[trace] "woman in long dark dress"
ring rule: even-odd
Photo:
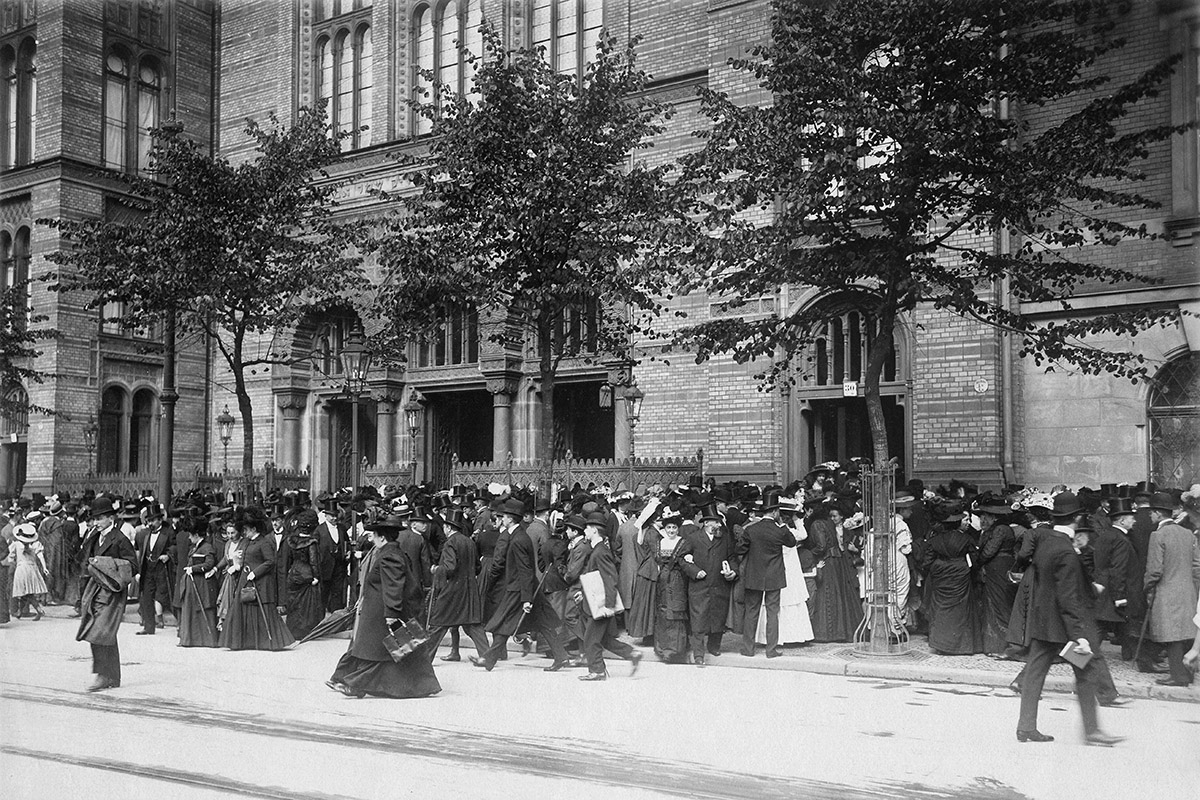
[[[650,645],[655,631],[655,622],[657,603],[657,589],[660,570],[657,556],[662,535],[653,519],[646,523],[634,540],[637,567],[634,578],[630,608],[626,610],[625,615],[627,634],[636,639],[641,639],[643,645]]]
[[[338,663],[327,685],[349,697],[360,698],[366,695],[397,698],[425,697],[442,690],[434,672],[430,650],[437,642],[428,642],[399,662],[393,660],[383,642],[390,626],[419,614],[421,601],[419,587],[414,595],[410,590],[414,581],[419,582],[416,571],[397,543],[398,527],[380,526],[369,531],[374,547],[363,559],[357,615],[349,647]]]
[[[275,573],[277,551],[273,537],[267,534],[268,524],[262,510],[248,506],[239,524],[244,536],[244,546],[241,571],[236,575],[237,582],[224,628],[221,633],[220,644],[232,650],[254,649],[275,651],[282,650],[294,643],[295,639],[278,613]]]
[[[850,642],[863,617],[863,609],[854,559],[855,553],[847,549],[853,534],[847,534],[842,527],[843,511],[837,504],[826,503],[815,509],[807,525],[812,544],[810,548],[817,562],[813,596],[810,600],[813,637],[817,642]]]
[[[204,523],[197,519],[194,523],[187,521],[180,524],[189,524],[187,560],[181,567],[173,605],[180,609],[179,628],[179,647],[218,647],[217,616],[216,609],[218,592],[216,587],[217,561],[213,545],[204,539]]]
[[[961,528],[964,514],[955,508],[943,512],[940,522],[922,549],[921,562],[928,575],[929,587],[927,594],[930,604],[928,611],[930,620],[929,645],[936,653],[958,655],[982,653],[984,648],[982,592],[976,580],[979,552],[973,537]]]
[[[286,625],[296,639],[304,639],[324,618],[324,611],[319,584],[319,574],[320,560],[315,532],[296,531],[287,537],[288,549],[288,572],[287,576],[288,596]]]
[[[976,511],[981,523],[980,551],[979,559],[984,572],[984,594],[986,602],[985,625],[985,652],[994,655],[1004,654],[1008,646],[1008,626],[1018,586],[1008,577],[1015,559],[1017,543],[1015,532],[1006,521],[1012,509],[1001,504],[979,506]]]
[[[662,535],[654,556],[658,569],[658,575],[655,593],[654,650],[658,658],[669,663],[686,663],[689,651],[688,608],[688,595],[687,578],[683,568],[683,561],[691,552],[691,547],[687,540],[680,536],[680,526],[681,516],[676,512],[667,512],[662,519]]]

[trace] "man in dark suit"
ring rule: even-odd
[[[496,635],[490,622],[503,610],[509,582],[509,560],[508,551],[513,535],[519,530],[524,530],[524,503],[511,497],[499,504],[492,517],[500,519],[498,525],[500,532],[497,538],[491,564],[488,570],[486,584],[492,587],[505,586],[505,594],[501,595],[496,608],[485,622],[485,628],[493,634],[492,657],[497,660],[507,660],[507,635]],[[529,575],[534,577],[532,561],[530,561]]]
[[[448,535],[440,554],[439,562],[432,567],[434,600],[430,617],[430,638],[436,641],[430,651],[431,656],[436,653],[446,632],[452,628],[461,627],[475,645],[478,659],[487,658],[490,648],[482,623],[482,598],[475,569],[478,562],[478,552],[474,542],[467,533],[469,523],[460,508],[448,513],[445,522]],[[456,646],[444,660],[457,662],[460,658]]]
[[[431,584],[432,552],[423,527],[430,525],[430,517],[423,511],[415,515],[406,514],[406,507],[399,507],[399,513],[386,518],[401,527],[396,542],[409,559],[416,573],[422,596]]]
[[[94,682],[87,690],[92,692],[121,686],[121,669],[117,633],[124,612],[126,589],[117,583],[107,583],[93,576],[89,576],[81,601],[81,619],[77,639],[89,641],[92,649]],[[86,569],[92,557],[105,557],[128,562],[128,577],[132,577],[137,567],[138,555],[133,545],[116,524],[120,501],[101,494],[90,503],[90,516],[93,532],[87,540],[81,558]]]
[[[170,606],[173,592],[173,540],[170,530],[163,526],[164,513],[162,505],[156,502],[147,509],[147,524],[139,529],[135,536],[135,547],[138,559],[137,576],[139,587],[139,609],[143,627],[136,635],[154,635],[157,625],[161,625],[164,608]]]
[[[288,531],[289,523],[294,531],[297,527],[294,520],[290,520],[283,512],[281,508],[272,513],[271,529],[268,534],[273,540],[275,547],[275,566],[272,572],[272,579],[275,585],[274,593],[277,605],[277,611],[281,617],[286,616],[288,603],[288,595],[287,576],[290,565],[290,555]]]
[[[1096,625],[1087,599],[1089,590],[1079,558],[1074,547],[1075,531],[1087,524],[1078,499],[1068,491],[1054,497],[1054,527],[1041,537],[1032,556],[1034,574],[1026,636],[1030,643],[1024,679],[1021,686],[1021,708],[1016,735],[1019,742],[1048,742],[1054,738],[1037,730],[1038,704],[1046,676],[1055,658],[1069,642],[1080,656],[1093,656],[1091,641],[1096,640]],[[1096,665],[1093,658],[1083,666],[1072,665],[1087,744],[1109,746],[1123,740],[1104,732],[1099,728],[1096,691]]]
[[[1127,536],[1134,520],[1134,509],[1131,499],[1118,497],[1108,500],[1108,524],[1097,526],[1093,543],[1094,559],[1093,580],[1097,588],[1097,622],[1102,629],[1111,633],[1115,642],[1123,646],[1129,637],[1127,619],[1132,609],[1131,597],[1140,598],[1136,582],[1130,582],[1137,569],[1137,556]],[[1139,617],[1142,612],[1139,602],[1136,606]]]
[[[693,530],[686,536],[693,552],[684,557],[682,568],[689,577],[688,588],[690,632],[694,664],[704,667],[706,651],[714,656],[719,655],[733,583],[738,577],[733,567],[736,557],[734,537],[724,528],[724,520],[713,503],[700,509],[701,528]]]
[[[618,569],[605,534],[606,520],[602,513],[593,513],[585,519],[584,534],[590,547],[580,575],[596,571],[601,579],[604,597],[602,607],[594,608],[584,592],[582,598],[584,625],[583,649],[589,672],[578,679],[585,681],[603,681],[608,677],[603,655],[604,650],[631,662],[630,676],[635,673],[642,656],[641,652],[617,638],[617,628],[615,620],[616,606],[620,599],[617,586]]]
[[[336,512],[336,496],[326,493],[316,499],[320,507],[317,512],[318,523],[316,531],[321,559],[319,575],[323,606],[328,613],[340,610],[346,606],[346,586],[349,556],[348,537],[338,522]]]
[[[787,585],[782,554],[783,547],[796,547],[797,540],[791,531],[779,524],[780,497],[778,492],[771,491],[763,494],[762,516],[747,526],[736,550],[741,565],[739,570],[745,589],[745,613],[743,629],[742,655],[751,657],[755,654],[756,644],[755,640],[760,611],[765,603],[767,618],[766,624],[767,658],[773,658],[783,654],[778,645],[780,598],[780,590]]]

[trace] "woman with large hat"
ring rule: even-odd
[[[384,641],[393,627],[415,617],[420,611],[419,592],[414,599],[412,582],[418,580],[416,570],[396,541],[400,527],[386,523],[367,526],[366,531],[373,545],[364,557],[360,569],[360,590],[355,623],[349,647],[341,658],[326,685],[352,698],[361,698],[367,695],[396,698],[415,698],[435,694],[442,689],[433,670],[430,651],[435,644],[431,640],[398,662],[394,661]]]
[[[17,618],[21,618],[26,610],[32,610],[35,622],[43,616],[41,604],[49,591],[45,578],[47,572],[43,545],[40,541],[36,525],[41,516],[40,512],[33,510],[25,517],[24,521],[13,529],[13,541],[9,547],[8,558],[13,567],[12,590],[13,601],[17,604]]]
[[[948,502],[941,510],[939,520],[921,553],[921,565],[928,575],[929,585],[927,592],[930,619],[929,642],[931,650],[941,654],[964,655],[984,652],[982,594],[976,580],[979,560],[978,548],[974,540],[963,528],[964,515],[958,502]]]
[[[1008,651],[1008,626],[1018,587],[1009,577],[1015,560],[1017,545],[1016,534],[1008,522],[1013,509],[998,498],[986,496],[975,501],[973,510],[980,523],[979,558],[984,580],[985,626],[985,652],[992,655],[1000,655]]]
[[[277,610],[276,561],[277,552],[274,538],[268,534],[268,523],[261,509],[257,507],[246,507],[236,522],[245,539],[241,567],[224,629],[221,633],[220,644],[232,650],[249,649],[277,651],[288,648],[296,639],[284,623]]]
[[[217,613],[217,561],[214,546],[205,539],[206,524],[201,518],[181,519],[180,527],[187,530],[188,550],[180,568],[173,605],[178,608],[179,630],[179,647],[218,647]]]
[[[286,536],[287,567],[286,584],[287,588],[286,623],[295,639],[304,639],[324,618],[324,606],[319,580],[321,561],[316,528],[296,524]]]
[[[688,606],[688,583],[684,568],[684,559],[692,556],[692,545],[679,534],[682,517],[679,511],[668,509],[661,517],[661,536],[656,550],[652,555],[658,568],[658,576],[655,589],[654,652],[659,659],[671,663],[686,663],[689,651]]]
[[[811,549],[817,560],[815,591],[812,598],[811,617],[814,641],[822,642],[850,642],[863,616],[863,605],[860,597],[854,555],[849,546],[853,534],[844,531],[843,522],[846,509],[840,500],[825,501],[817,506],[807,527],[812,541]]]

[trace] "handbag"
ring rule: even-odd
[[[254,603],[258,600],[258,596],[256,586],[253,584],[248,584],[240,589],[239,596],[240,603],[249,604]]]
[[[415,618],[390,629],[383,639],[383,645],[395,663],[399,663],[429,641],[429,634],[421,624]]]

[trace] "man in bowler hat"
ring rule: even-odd
[[[106,575],[107,580],[93,574],[89,577],[81,602],[81,619],[77,639],[89,641],[92,650],[94,682],[87,690],[93,692],[121,686],[121,669],[117,633],[124,612],[126,587],[119,581],[131,578],[136,568],[138,557],[133,545],[116,524],[120,502],[102,495],[95,498],[90,505],[93,534],[82,557],[85,568],[93,557],[98,557],[113,570]],[[128,576],[123,575],[117,562],[121,560],[128,562]]]

